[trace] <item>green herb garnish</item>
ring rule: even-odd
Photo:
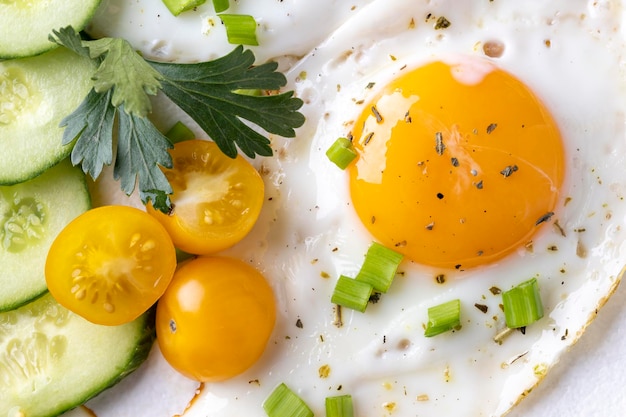
[[[336,165],[343,170],[357,157],[357,153],[354,149],[352,142],[347,138],[341,137],[336,139],[326,152],[328,159]]]
[[[216,13],[219,13],[225,11],[230,7],[230,3],[229,0],[213,0],[212,2]]]
[[[373,292],[373,287],[370,283],[356,280],[343,275],[340,275],[337,281],[331,297],[331,303],[362,312],[366,310],[370,298]]]
[[[326,397],[325,401],[326,417],[354,417],[353,404],[351,395],[340,395],[338,396]]]
[[[266,413],[270,417],[313,417],[313,413],[306,403],[285,384],[281,382],[274,390],[264,402],[263,407]]]
[[[195,138],[195,135],[192,130],[181,121],[177,121],[167,132],[165,135],[172,143],[176,143],[188,140],[191,140]]]
[[[403,255],[388,248],[374,241],[368,249],[364,262],[359,272],[356,277],[356,280],[369,283],[374,289],[383,293],[387,292],[396,274],[397,269],[403,258]]]
[[[510,328],[519,328],[527,326],[542,318],[544,314],[538,283],[536,278],[532,278],[521,283],[509,290],[502,293],[502,298],[506,324]]]
[[[222,151],[231,158],[237,156],[237,147],[249,157],[273,155],[269,139],[245,124],[242,118],[270,133],[294,138],[296,128],[304,124],[304,116],[297,111],[304,103],[290,92],[263,96],[254,96],[237,93],[242,90],[278,90],[287,83],[284,75],[276,71],[277,63],[270,63],[254,66],[254,53],[238,45],[230,54],[213,61],[192,64],[162,63],[145,60],[123,39],[107,38],[91,41],[82,40],[73,27],[69,26],[53,32],[50,40],[66,47],[87,59],[93,60],[96,67],[93,77],[93,88],[79,107],[60,123],[65,128],[63,143],[68,145],[75,143],[71,156],[72,164],[82,164],[83,171],[95,179],[101,173],[103,166],[111,164],[115,153],[114,177],[120,180],[122,190],[129,195],[133,192],[137,183],[142,202],[146,204],[151,200],[154,207],[164,212],[169,211],[171,187],[159,166],[170,168],[172,164],[168,151],[172,144],[152,123],[148,117],[151,110],[150,97],[160,90],[192,118],[217,144]],[[114,153],[113,130],[116,115],[119,123],[117,148]]]
[[[460,299],[456,299],[428,308],[428,321],[425,333],[425,337],[432,337],[451,330],[460,328]]]
[[[259,45],[256,35],[256,31],[257,23],[253,16],[236,14],[227,14],[221,13],[217,15],[222,21],[225,27],[228,42],[232,44],[239,44],[256,46]]]

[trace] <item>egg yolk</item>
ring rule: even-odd
[[[352,133],[358,158],[349,168],[351,197],[355,209],[366,228],[382,243],[397,250],[415,262],[440,267],[462,269],[492,262],[529,243],[534,233],[552,217],[564,173],[564,150],[559,130],[547,109],[525,85],[510,74],[487,63],[470,61],[462,64],[431,63],[406,73],[386,86],[375,100],[364,107]]]

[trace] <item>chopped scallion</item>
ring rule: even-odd
[[[398,267],[403,258],[403,255],[388,248],[374,241],[369,248],[366,255],[365,260],[359,272],[356,277],[356,280],[369,283],[374,289],[383,293],[387,292],[395,276]]]
[[[357,155],[353,147],[352,143],[349,139],[344,137],[340,137],[332,144],[326,152],[326,154],[330,161],[337,165],[340,169],[344,169],[355,159]]]
[[[177,143],[182,141],[194,139],[195,135],[183,122],[178,121],[168,131],[165,136],[173,143]]]
[[[432,337],[451,330],[460,327],[460,299],[456,299],[428,308],[428,323],[425,332],[425,337]]]
[[[204,3],[205,3],[205,0],[163,0],[163,2],[171,13],[175,16],[177,16],[181,13],[187,11]]]
[[[529,325],[543,317],[543,308],[538,283],[535,277],[520,284],[509,290],[502,293],[502,298],[506,324],[510,328],[519,328]]]
[[[251,45],[255,46],[259,44],[256,35],[256,30],[257,24],[253,16],[236,14],[218,14],[225,26],[228,42],[232,44]]]
[[[362,312],[364,312],[366,308],[373,290],[373,286],[366,282],[356,280],[343,275],[341,275],[338,280],[335,287],[331,298],[331,302],[342,306]]]
[[[289,389],[286,384],[282,383],[281,382],[264,402],[263,407],[266,413],[270,417],[313,417],[313,412],[299,396]]]
[[[213,0],[213,3],[214,9],[216,13],[220,13],[228,9],[230,5],[229,4],[229,0]]]
[[[263,91],[259,89],[237,89],[239,90],[234,90],[235,93],[243,95],[254,96],[261,96],[263,95]]]
[[[351,395],[342,395],[338,396],[328,397],[325,400],[326,417],[353,417],[354,415],[352,398]]]

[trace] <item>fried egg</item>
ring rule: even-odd
[[[626,182],[621,170],[626,161],[623,9],[618,2],[579,1],[479,2],[376,0],[308,5],[297,2],[237,2],[237,12],[253,14],[261,21],[259,60],[284,57],[289,89],[306,102],[302,110],[308,120],[294,139],[271,137],[275,157],[253,160],[266,182],[266,203],[256,227],[245,240],[224,254],[237,256],[258,268],[272,284],[278,303],[277,326],[263,356],[251,369],[231,380],[199,386],[168,369],[156,347],[147,363],[122,383],[87,404],[100,417],[127,415],[264,416],[261,404],[279,383],[285,382],[319,415],[323,415],[324,398],[340,394],[352,394],[356,416],[502,416],[531,392],[579,337],[620,283],[626,252]],[[211,41],[201,28],[210,13],[209,6],[178,20],[148,11],[146,4],[105,1],[91,31],[127,38],[140,50],[165,59],[194,61],[229,49],[222,41]],[[338,275],[355,276],[373,239],[404,253],[405,258],[389,291],[363,313],[342,309],[340,315],[330,299]],[[500,292],[530,278],[537,278],[546,314],[522,331],[506,332]],[[461,300],[461,328],[432,338],[423,337],[428,308],[452,299]],[[352,137],[360,157],[344,172],[332,164],[324,153],[338,137]],[[154,110],[158,119],[170,124],[183,117],[164,102]],[[99,184],[104,199],[115,198],[105,182]]]

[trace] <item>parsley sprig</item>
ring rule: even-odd
[[[124,39],[104,38],[96,40],[83,40],[73,27],[69,26],[53,32],[51,40],[94,62],[93,87],[79,107],[60,123],[65,129],[62,143],[74,146],[70,158],[74,165],[81,164],[83,171],[95,179],[100,175],[104,166],[112,164],[115,153],[114,178],[120,181],[122,190],[129,195],[138,187],[142,203],[147,204],[150,200],[155,208],[166,211],[170,209],[172,188],[159,166],[171,168],[172,161],[168,151],[173,145],[152,123],[148,117],[152,108],[150,97],[160,90],[193,119],[217,144],[227,156],[236,157],[238,148],[249,157],[273,155],[269,139],[256,131],[242,120],[246,120],[270,133],[286,137],[295,137],[295,129],[304,123],[304,116],[297,110],[304,104],[290,92],[261,96],[242,94],[240,90],[278,90],[287,83],[284,75],[276,71],[277,64],[271,62],[254,67],[254,54],[240,45],[227,55],[212,61],[192,64],[164,63],[145,60]],[[116,117],[118,121],[118,139],[114,150],[113,133]]]

